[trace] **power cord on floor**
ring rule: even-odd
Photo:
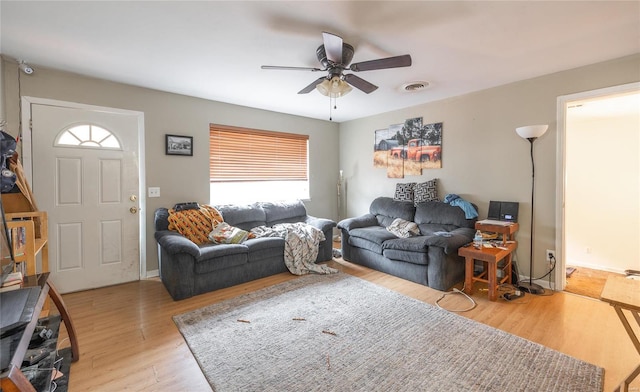
[[[553,262],[553,263],[550,269],[542,276],[538,278],[534,278],[533,281],[540,280],[548,276],[549,287],[551,287],[551,273],[555,270],[557,262],[555,256],[552,254],[548,255]],[[555,281],[553,289],[548,290],[543,287],[543,292],[539,294],[537,293],[531,293],[532,295],[543,296],[551,296],[554,294],[555,290]]]
[[[453,288],[453,290],[449,292],[444,292],[442,296],[435,301],[436,306],[437,306],[442,309],[453,312],[464,312],[469,311],[475,308],[477,305],[476,303],[470,296],[463,292],[464,288],[463,286],[463,290],[460,290],[456,288]],[[452,295],[450,294],[460,294],[467,298],[471,303],[472,305],[469,307],[465,309],[447,309],[443,307],[438,303],[448,295]]]
[[[537,279],[540,280],[548,276],[549,287],[551,287],[551,273],[555,270],[557,262],[555,256],[551,253],[549,256],[553,263],[551,267],[547,273],[539,278]],[[551,296],[554,294],[555,290],[556,289],[552,289],[548,290],[544,289],[544,292],[541,294],[537,294],[540,296]]]

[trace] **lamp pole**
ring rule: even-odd
[[[520,137],[527,139],[530,143],[530,151],[532,170],[531,204],[530,233],[530,257],[529,282],[518,282],[518,288],[523,291],[533,294],[543,294],[545,289],[541,286],[533,282],[533,258],[534,236],[534,222],[535,212],[534,208],[535,192],[535,174],[534,149],[534,141],[545,133],[549,125],[535,125],[533,126],[529,126],[517,128],[516,131]]]
[[[533,250],[534,242],[533,244],[534,232],[534,217],[535,211],[534,207],[535,193],[535,166],[533,150],[534,141],[538,138],[534,137],[530,137],[526,139],[530,142],[530,150],[532,170],[531,205],[530,232],[530,259],[529,282],[520,282],[519,285],[520,290],[534,294],[540,294],[544,293],[544,288],[537,284],[533,283]]]

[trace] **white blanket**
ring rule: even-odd
[[[326,274],[336,273],[339,271],[325,265],[314,264],[318,254],[318,244],[325,239],[324,233],[320,230],[305,223],[299,222],[297,223],[287,223],[277,224],[272,227],[262,226],[251,229],[256,238],[263,237],[279,237],[285,240],[284,260],[287,267],[292,274],[299,275],[303,275],[311,273]]]

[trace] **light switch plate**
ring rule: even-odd
[[[148,197],[151,198],[156,197],[160,197],[160,188],[158,187],[149,187],[148,190]]]

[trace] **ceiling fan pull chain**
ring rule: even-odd
[[[331,96],[329,101],[330,105],[330,116],[329,120],[332,121],[332,106],[331,99],[332,99]]]

